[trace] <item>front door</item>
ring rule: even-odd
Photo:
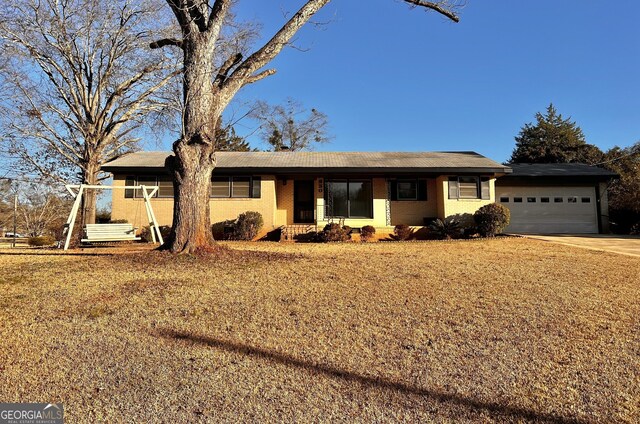
[[[314,180],[294,180],[294,223],[313,223],[315,218],[314,213],[315,209],[314,188]]]

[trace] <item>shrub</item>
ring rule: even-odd
[[[461,236],[463,232],[463,228],[461,224],[457,219],[452,217],[448,217],[443,220],[437,219],[430,223],[428,227],[429,233],[432,237],[442,240],[447,240],[457,238]]]
[[[151,235],[151,231],[149,226],[146,226],[142,228],[140,235],[141,240],[147,242],[152,242],[153,240]],[[169,236],[171,232],[171,228],[172,227],[164,225],[166,226],[161,226],[159,227],[162,237],[166,240]]]
[[[95,219],[96,223],[107,223],[111,222],[111,212],[107,210],[97,210]]]
[[[362,241],[366,242],[371,240],[375,237],[375,233],[376,233],[375,227],[368,225],[363,227],[362,226],[360,233],[361,241]]]
[[[56,242],[55,238],[49,235],[43,235],[45,236],[32,237],[28,238],[28,245],[31,246],[41,247],[42,246],[48,246],[52,245]]]
[[[212,234],[215,240],[227,240],[233,237],[234,229],[234,220],[227,220],[223,221],[212,224],[211,228]]]
[[[482,236],[489,237],[493,237],[497,234],[502,232],[509,224],[510,220],[510,212],[508,208],[501,204],[493,203],[484,206],[477,210],[474,215],[474,219],[478,231]]]
[[[124,219],[115,219],[117,220],[112,220],[108,221],[108,223],[117,224],[123,224],[128,223],[128,220]]]
[[[324,228],[322,232],[318,235],[319,241],[324,242],[333,242],[348,241],[351,237],[350,233],[351,229],[348,227],[342,227],[336,223],[328,223]]]
[[[408,240],[413,237],[414,233],[414,231],[412,228],[405,224],[399,224],[394,227],[394,233],[392,237],[395,240],[400,241],[404,241]]]
[[[258,212],[248,211],[239,215],[233,225],[233,239],[238,240],[250,241],[254,239],[263,227],[264,223],[262,215]]]

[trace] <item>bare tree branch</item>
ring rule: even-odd
[[[124,0],[6,0],[0,12],[0,43],[6,63],[0,75],[0,83],[6,96],[0,97],[0,129],[13,157],[19,159],[22,168],[57,180],[74,181],[97,184],[101,177],[100,166],[115,153],[137,149],[140,138],[134,135],[153,114],[160,114],[166,109],[163,98],[159,94],[178,73],[179,64],[170,55],[148,50],[152,35],[163,40],[177,40],[172,36],[175,32],[151,0],[130,1]]]
[[[153,42],[149,45],[151,49],[156,49],[161,48],[167,46],[175,46],[180,48],[181,50],[183,47],[183,42],[180,40],[173,38],[166,38]]]
[[[406,2],[418,6],[426,8],[437,12],[445,16],[455,22],[459,22],[459,17],[453,10],[452,6],[449,1],[432,2],[428,1],[420,0],[403,0]]]
[[[214,81],[214,85],[220,86],[225,81],[227,77],[229,72],[242,61],[243,55],[240,53],[236,53],[225,61],[220,68],[216,77]]]
[[[260,72],[245,79],[244,84],[245,85],[254,83],[272,75],[274,75],[277,71],[274,69],[267,69],[267,70]]]

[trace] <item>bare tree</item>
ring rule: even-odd
[[[152,0],[5,0],[0,15],[0,63],[4,68],[0,76],[0,85],[4,90],[0,118],[2,145],[28,170],[61,182],[81,182],[87,184],[98,184],[104,176],[100,171],[101,164],[138,147],[143,123],[166,109],[166,102],[159,93],[179,71],[181,58],[148,51],[149,37],[170,32],[172,24],[160,6]],[[96,194],[92,189],[87,194],[83,208],[85,224],[95,222]]]
[[[57,230],[61,229],[67,217],[67,211],[70,209],[72,201],[67,197],[62,197],[54,190],[46,185],[40,184],[29,184],[27,187],[24,183],[21,192],[21,197],[18,209],[18,221],[20,232],[29,237],[35,237],[47,234],[60,236],[62,234],[56,234]]]
[[[13,213],[13,209],[10,200],[11,194],[11,184],[9,180],[0,179],[0,234],[2,229],[7,230],[10,225]]]
[[[219,66],[216,60],[220,36],[225,33],[225,23],[233,2],[229,0],[166,0],[176,18],[181,30],[181,38],[164,38],[151,44],[152,48],[174,46],[183,50],[183,86],[184,112],[182,118],[182,136],[172,144],[175,155],[172,165],[176,185],[172,232],[165,246],[173,252],[192,252],[202,249],[211,249],[213,244],[210,222],[209,194],[212,172],[215,166],[216,127],[222,113],[241,88],[274,74],[275,69],[264,69],[291,40],[294,35],[321,9],[331,0],[307,0],[264,45],[246,58],[239,52],[230,54]],[[434,11],[456,22],[458,18],[454,11],[455,5],[449,0],[437,1],[403,0],[407,3]]]
[[[273,151],[280,151],[285,150],[289,151],[312,150],[315,143],[327,143],[331,138],[328,133],[328,120],[325,114],[313,108],[309,110],[304,109],[301,103],[290,98],[282,105],[270,105],[263,101],[257,101],[251,116],[260,123],[260,135]]]

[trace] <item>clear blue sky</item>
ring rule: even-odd
[[[316,21],[332,21],[321,27],[307,26],[299,35],[295,44],[309,51],[286,49],[271,65],[279,70],[276,75],[243,90],[238,98],[244,102],[259,98],[275,104],[292,97],[327,114],[335,140],[330,144],[320,146],[319,151],[385,151],[475,150],[498,161],[507,160],[514,145],[513,138],[524,123],[530,121],[552,101],[563,115],[570,115],[582,128],[589,142],[606,149],[616,144],[626,146],[640,139],[640,39],[636,25],[640,14],[640,1],[622,0],[611,3],[576,0],[551,1],[469,0],[457,25],[436,14],[410,8],[400,0],[334,0],[317,16]],[[264,37],[270,36],[284,21],[283,11],[295,11],[304,1],[240,0],[238,12],[241,18],[262,21]]]

